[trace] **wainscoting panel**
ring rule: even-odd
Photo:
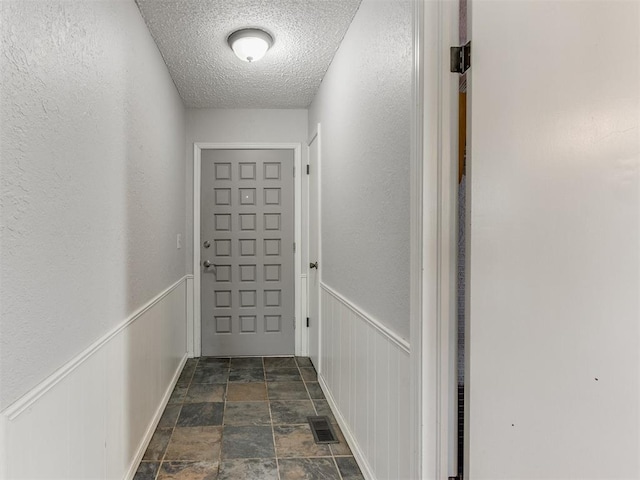
[[[170,287],[0,414],[2,443],[0,477],[10,480],[25,479],[131,479],[148,443],[186,359],[186,320],[187,314],[186,277]]]
[[[410,361],[409,344],[326,285],[321,283],[322,326],[321,331],[322,339],[320,357],[319,380],[340,425],[365,475],[368,480],[409,480],[410,447],[409,410],[409,375]]]

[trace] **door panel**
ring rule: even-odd
[[[293,152],[289,150],[202,150],[201,223],[201,258],[203,262],[201,288],[202,314],[202,354],[216,356],[261,355],[292,355],[294,351],[294,225]],[[203,265],[208,260],[212,265],[208,268]]]
[[[308,258],[310,263],[318,262],[318,268],[309,268],[308,286],[309,318],[309,355],[312,362],[316,369],[320,369],[319,359],[320,345],[320,319],[319,310],[320,284],[319,241],[319,161],[319,134],[317,134],[309,146],[309,164],[310,168],[309,181],[309,254]]]
[[[640,479],[640,315],[638,297],[640,289],[640,152],[639,111],[640,1],[489,1],[475,0],[470,3],[473,63],[469,72],[471,127],[469,173],[469,284],[467,416],[468,463],[465,479]]]

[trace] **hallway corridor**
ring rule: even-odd
[[[278,357],[222,358],[203,357],[188,360],[134,478],[140,480],[365,480],[333,416],[317,381],[316,372],[308,358]],[[315,444],[306,416],[328,415],[341,443],[329,445]]]

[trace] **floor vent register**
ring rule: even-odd
[[[339,443],[335,433],[327,416],[309,416],[307,419],[314,437],[315,443],[318,444],[328,444]]]

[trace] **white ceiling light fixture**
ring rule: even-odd
[[[263,30],[255,28],[248,28],[238,30],[230,34],[227,40],[229,45],[239,59],[248,62],[254,62],[259,60],[265,55],[267,51],[273,44],[273,38],[270,34]]]

